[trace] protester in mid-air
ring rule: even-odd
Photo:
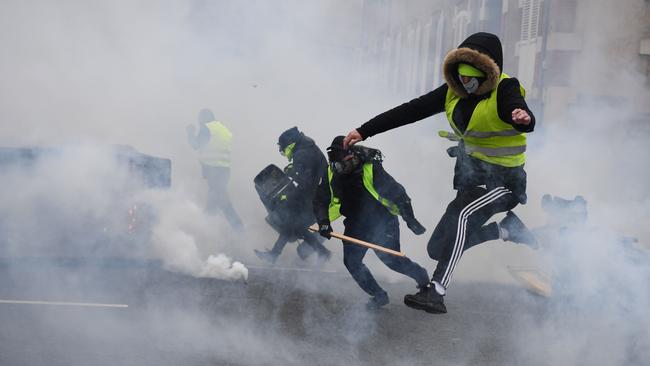
[[[445,111],[453,132],[440,131],[440,136],[458,142],[458,146],[448,149],[449,155],[456,158],[454,188],[457,192],[456,198],[450,203],[434,231],[427,247],[429,255],[438,262],[430,284],[413,295],[405,295],[405,305],[432,313],[443,313],[447,312],[443,299],[454,271],[464,251],[475,245],[499,238],[536,247],[535,238],[521,221],[511,210],[517,205],[526,203],[526,174],[524,170],[526,143],[526,133],[534,131],[535,119],[524,99],[525,92],[517,79],[511,78],[502,71],[503,61],[501,42],[497,36],[489,33],[477,33],[470,36],[455,49],[448,53],[443,64],[443,72],[446,83],[434,90],[377,116],[351,132],[345,138],[344,145],[348,146],[372,136],[428,117]],[[485,224],[493,215],[501,212],[508,212],[500,223]]]

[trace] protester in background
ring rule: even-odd
[[[286,244],[290,241],[301,239],[304,241],[297,248],[300,258],[305,259],[313,252],[317,253],[319,264],[326,261],[331,257],[331,252],[323,246],[321,238],[316,234],[308,231],[308,227],[316,222],[313,207],[314,194],[320,178],[327,168],[327,162],[325,156],[312,139],[305,135],[295,126],[281,133],[278,140],[278,147],[281,155],[287,158],[289,162],[284,171],[291,183],[282,192],[267,220],[280,235],[271,250],[265,251],[254,250],[258,257],[270,263],[274,263]]]
[[[199,158],[201,165],[203,177],[208,181],[208,193],[206,205],[206,213],[215,214],[220,210],[234,229],[239,230],[243,229],[242,221],[233,207],[228,193],[227,186],[230,178],[232,133],[222,122],[218,122],[210,109],[202,109],[198,116],[198,124],[199,130],[197,135],[195,127],[191,125],[187,126],[187,135],[190,146],[199,152]]]
[[[511,211],[515,206],[526,202],[526,173],[524,169],[527,132],[533,132],[535,120],[524,99],[525,93],[518,80],[502,73],[503,59],[501,42],[497,36],[489,33],[476,33],[469,37],[447,55],[443,64],[443,72],[446,83],[431,92],[379,115],[349,133],[344,142],[345,147],[391,129],[415,122],[444,111],[454,132],[440,131],[440,136],[458,142],[458,146],[448,149],[449,155],[456,158],[454,187],[457,191],[456,197],[448,206],[432,235],[427,247],[430,257],[438,261],[430,284],[414,295],[405,295],[405,305],[432,313],[446,313],[443,296],[464,250],[489,240],[502,239],[537,246],[535,238],[517,216]],[[502,212],[508,212],[504,220],[484,225],[493,215]]]
[[[314,205],[321,235],[329,239],[332,231],[330,222],[341,215],[345,216],[345,235],[376,244],[396,251],[400,251],[400,236],[398,215],[402,216],[409,228],[417,235],[424,233],[425,229],[415,218],[410,199],[402,186],[382,168],[382,156],[379,150],[358,146],[347,149],[343,148],[343,136],[337,136],[328,149],[329,167],[320,180]],[[368,309],[377,309],[389,303],[389,299],[385,290],[379,285],[363,261],[368,248],[344,242],[344,264],[358,285],[367,293],[372,296],[366,305]],[[427,271],[416,263],[405,257],[400,257],[381,252],[375,251],[380,260],[393,270],[413,278],[419,287],[426,287],[429,282]]]

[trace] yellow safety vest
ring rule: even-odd
[[[526,135],[516,130],[509,124],[501,120],[498,114],[497,103],[498,84],[488,98],[480,101],[473,112],[465,133],[461,133],[452,118],[455,107],[461,98],[449,88],[446,95],[445,108],[447,117],[454,132],[440,131],[439,135],[454,141],[463,141],[465,152],[471,156],[486,162],[507,167],[516,167],[525,164]],[[500,77],[499,83],[510,76],[503,73]],[[525,97],[525,90],[520,86],[521,95]]]
[[[380,196],[374,187],[373,178],[373,163],[365,163],[363,166],[363,178],[362,178],[364,186],[369,193],[385,207],[392,214],[398,216],[400,212],[396,204],[389,200]],[[337,219],[341,216],[340,211],[340,199],[333,194],[332,183],[333,173],[331,167],[328,167],[328,177],[330,192],[329,218],[331,222]]]
[[[220,167],[230,167],[231,158],[230,160],[232,133],[221,122],[213,121],[205,124],[210,133],[210,138],[208,143],[199,150],[201,163],[209,166]]]

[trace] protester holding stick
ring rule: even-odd
[[[401,215],[411,230],[418,235],[424,233],[425,229],[415,218],[410,200],[404,188],[389,175],[382,167],[382,156],[379,150],[358,146],[348,149],[343,148],[343,136],[337,136],[328,149],[329,167],[319,183],[314,201],[314,208],[319,227],[320,234],[329,239],[332,231],[330,221],[344,215],[345,235],[382,246],[396,251],[400,250],[399,224],[397,216]],[[379,285],[362,261],[369,247],[353,244],[343,239],[344,247],[344,264],[359,286],[372,297],[365,306],[369,309],[377,309],[389,303],[388,294]],[[413,278],[419,287],[427,286],[429,281],[427,271],[409,258],[375,250],[375,252],[381,261],[393,270]]]

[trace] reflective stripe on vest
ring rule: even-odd
[[[333,190],[331,185],[333,174],[331,167],[328,167],[328,183],[330,190],[329,218],[330,222],[333,222],[341,216],[340,211],[340,199],[334,195]]]
[[[465,152],[474,157],[486,162],[507,167],[515,167],[525,164],[526,138],[525,134],[516,130],[509,124],[501,120],[498,115],[497,102],[498,84],[488,98],[479,101],[474,110],[464,134],[460,132],[453,120],[453,112],[460,98],[449,89],[446,96],[445,108],[448,120],[454,132],[440,131],[439,135],[454,141],[462,140]],[[503,73],[500,78],[499,83],[509,76]],[[525,90],[520,86],[520,93],[525,97]]]
[[[204,165],[219,167],[230,167],[230,158],[232,134],[221,122],[213,121],[205,124],[210,133],[210,138],[208,143],[200,149],[200,160]]]
[[[382,204],[391,214],[396,216],[400,214],[400,212],[396,204],[385,198],[381,197],[374,187],[373,178],[373,163],[365,163],[363,166],[363,184],[366,189],[371,195],[374,198]],[[339,211],[340,207],[340,199],[335,196],[331,185],[333,176],[332,167],[328,167],[328,177],[330,188],[331,198],[329,210],[330,216],[330,222],[341,216]],[[335,210],[336,218],[332,220],[333,214],[333,210]]]
[[[465,145],[464,148],[466,153],[471,155],[473,153],[479,153],[489,157],[499,157],[512,155],[523,154],[526,150],[526,146],[500,147],[495,147],[487,148],[471,145]]]

